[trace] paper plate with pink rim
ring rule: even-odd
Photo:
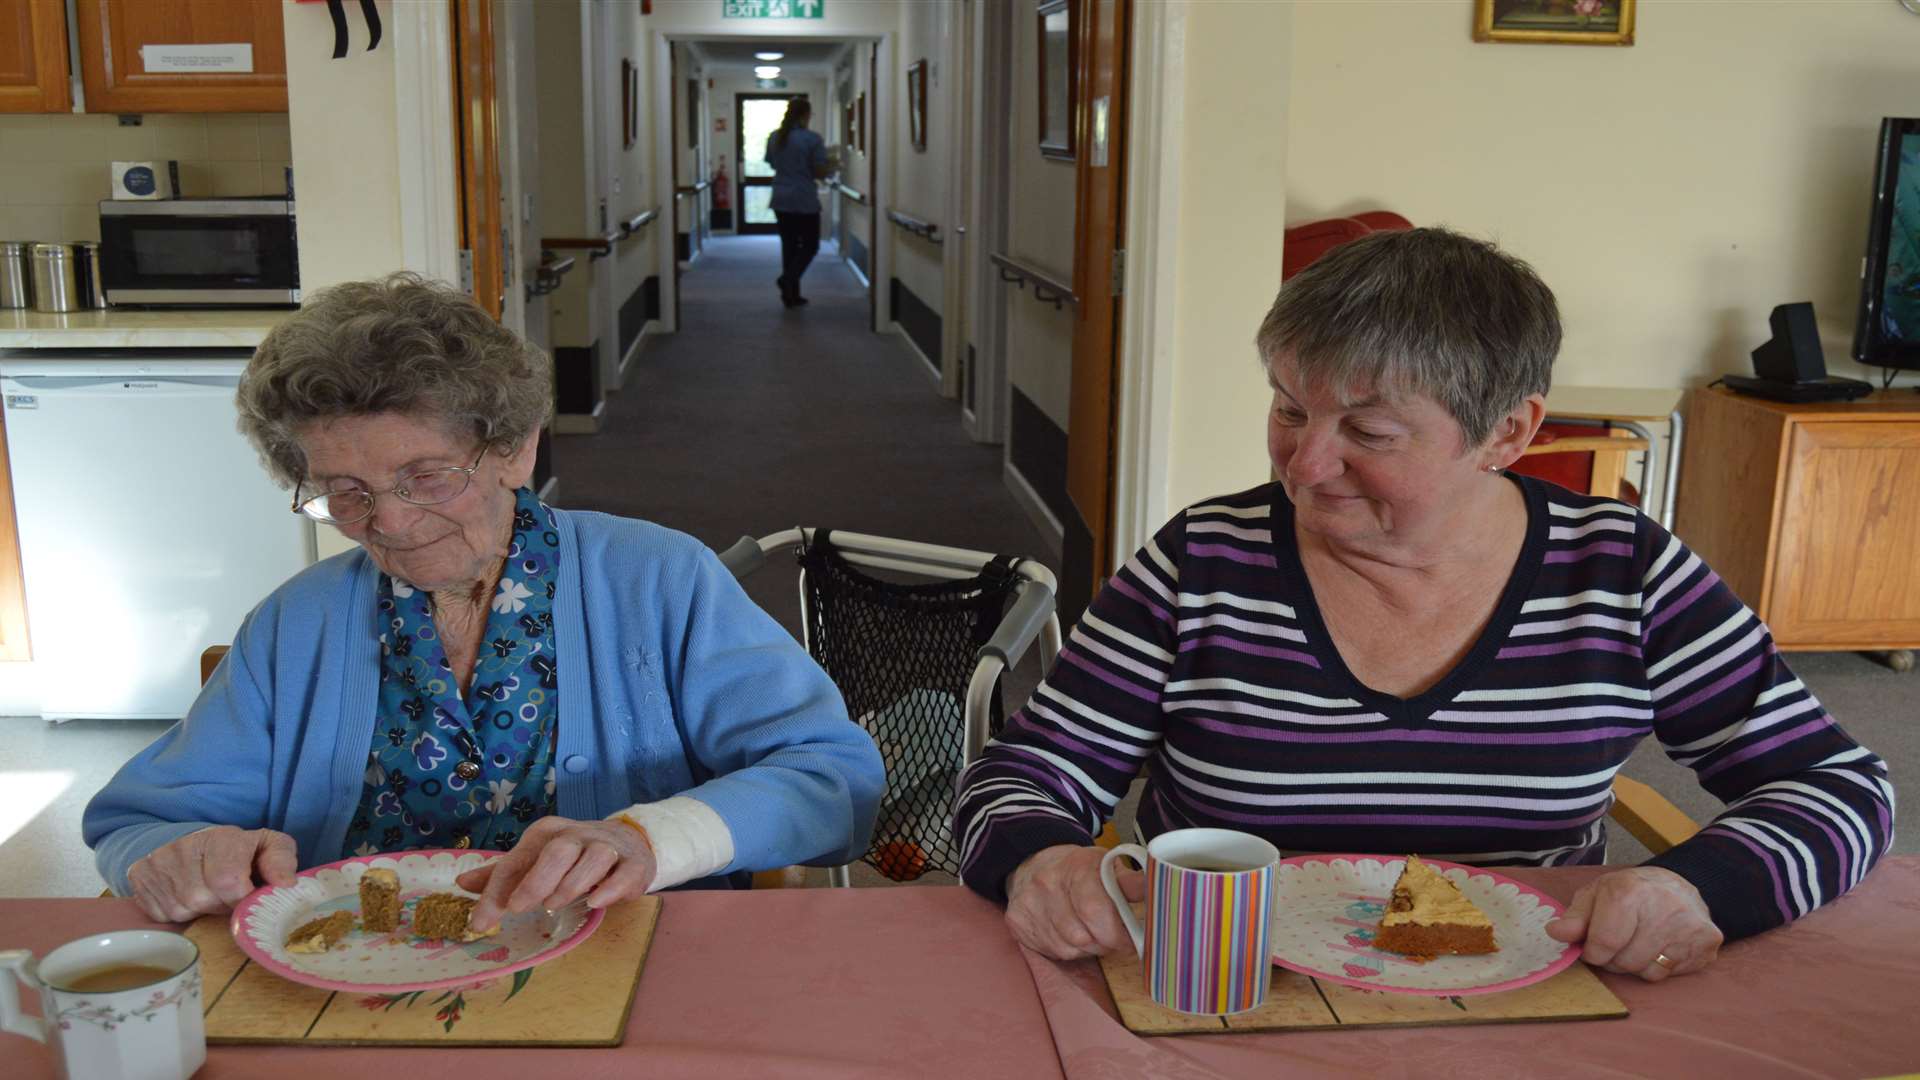
[[[1373,948],[1371,941],[1406,860],[1400,857],[1343,854],[1303,856],[1281,860],[1275,879],[1271,939],[1274,964],[1326,981],[1380,991],[1433,996],[1465,996],[1513,989],[1546,979],[1574,963],[1580,947],[1552,940],[1543,928],[1562,911],[1560,904],[1540,891],[1493,871],[1430,859],[1422,861],[1442,873],[1493,921],[1498,952],[1475,956],[1443,956],[1424,962]]]
[[[506,915],[498,934],[470,943],[421,939],[410,934],[413,907],[420,897],[440,891],[474,895],[454,884],[456,878],[503,853],[468,850],[432,850],[352,858],[301,871],[290,886],[264,886],[248,896],[232,913],[231,928],[237,944],[254,962],[289,980],[329,990],[372,993],[389,993],[462,987],[535,966],[571,950],[592,935],[604,918],[604,910],[587,908],[583,900],[557,911]],[[399,877],[403,909],[398,931],[376,934],[357,928],[331,950],[320,954],[293,954],[284,948],[288,933],[306,922],[342,910],[359,913],[358,883],[366,870],[376,867],[392,868]]]

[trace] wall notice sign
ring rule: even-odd
[[[145,73],[204,73],[211,72],[248,73],[254,72],[253,47],[248,43],[230,44],[144,45],[140,50]]]
[[[721,0],[724,19],[822,19],[825,0]]]

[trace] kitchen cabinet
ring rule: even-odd
[[[0,0],[0,113],[33,112],[63,112],[71,108],[66,17],[63,0]]]
[[[178,112],[286,112],[288,107],[281,0],[75,0],[76,27],[87,111],[115,113]],[[143,57],[142,48],[184,45],[249,45],[252,71],[200,70],[153,70]]]

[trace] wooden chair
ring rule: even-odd
[[[1543,425],[1542,430],[1524,451],[1521,460],[1513,465],[1513,471],[1547,480],[1576,491],[1637,504],[1642,494],[1626,482],[1626,466],[1630,453],[1648,451],[1648,441],[1624,430]]]

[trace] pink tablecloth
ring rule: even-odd
[[[1354,1076],[1440,1078],[1455,1077],[1880,1077],[1920,1070],[1920,856],[1887,859],[1858,889],[1796,924],[1728,947],[1708,970],[1657,985],[1606,973],[1601,977],[1632,1012],[1628,1019],[1608,1021],[1139,1038],[1120,1025],[1098,967],[1091,962],[1063,964],[1028,955],[1067,1077],[1164,1078]],[[1564,901],[1600,868],[1510,871]]]
[[[446,1049],[214,1046],[200,1078],[399,1077],[407,1078],[554,1077],[824,1077],[1059,1077],[1060,1072],[1045,1018],[1020,952],[1005,931],[1000,910],[960,888],[920,888],[671,894],[640,982],[624,1046],[606,1049]],[[110,929],[152,925],[126,900],[0,900],[0,948],[27,947],[39,952],[73,938]],[[22,1037],[0,1034],[0,1077],[35,1080],[53,1075],[45,1051]]]

